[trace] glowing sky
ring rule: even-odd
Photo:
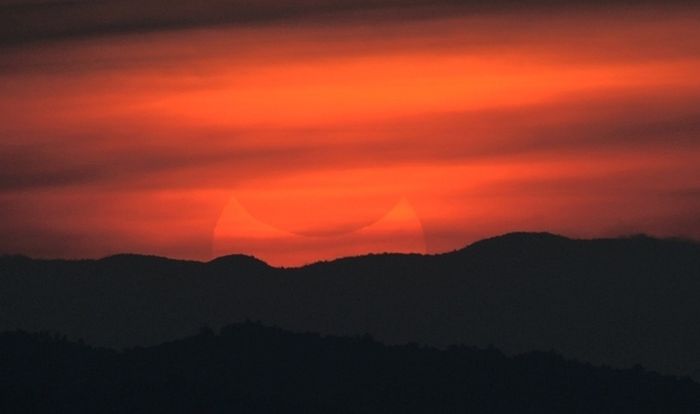
[[[234,1],[172,2],[166,12],[158,1],[46,2],[0,1],[0,204],[0,253],[19,253],[42,257],[98,257],[123,251],[199,259],[230,253],[249,253],[276,265],[292,265],[370,251],[439,252],[458,248],[477,239],[515,230],[552,231],[577,238],[642,233],[700,238],[700,10],[679,2],[662,8],[653,4],[585,7],[574,2],[531,2],[517,8],[505,2],[486,8],[462,1],[368,2],[324,1]]]

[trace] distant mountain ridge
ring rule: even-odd
[[[448,256],[484,248],[488,246],[493,247],[512,246],[536,243],[540,244],[573,243],[608,243],[627,242],[631,241],[653,243],[662,242],[693,246],[700,246],[700,241],[678,237],[660,238],[641,233],[615,237],[585,239],[587,238],[572,238],[548,232],[511,232],[476,241],[461,248],[446,252],[430,254],[385,252],[381,253],[372,253],[356,256],[341,257],[330,260],[322,260],[298,266],[273,266],[258,258],[247,254],[234,253],[214,258],[208,261],[203,261],[187,259],[178,259],[150,254],[128,253],[119,253],[96,259],[85,258],[81,259],[41,258],[35,258],[22,254],[0,254],[0,264],[15,261],[66,262],[139,262],[143,263],[152,262],[173,262],[205,265],[222,263],[243,264],[247,263],[263,265],[272,268],[302,268],[341,261],[351,261],[368,257],[385,256],[400,256],[409,257],[414,256],[425,257]]]
[[[218,326],[247,319],[258,320],[292,330],[344,335],[371,334],[387,344],[414,342],[440,346],[462,343],[478,346],[494,345],[511,354],[553,348],[568,357],[625,368],[638,364],[667,374],[700,375],[700,244],[693,241],[638,236],[612,239],[577,240],[547,233],[513,233],[476,242],[458,251],[433,255],[378,254],[320,262],[297,268],[275,268],[247,255],[225,256],[206,263],[135,255],[119,255],[97,260],[37,260],[15,256],[0,257],[0,331],[14,329],[59,331],[92,344],[116,347],[155,344],[188,334],[201,325]]]

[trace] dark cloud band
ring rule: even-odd
[[[0,45],[16,45],[26,43],[119,34],[226,25],[250,25],[280,22],[295,24],[313,23],[322,24],[344,19],[356,19],[364,21],[368,19],[401,20],[480,12],[520,12],[597,7],[660,6],[667,7],[676,6],[691,7],[693,2],[682,0],[669,1],[643,0],[574,1],[560,0],[497,0],[493,1],[477,0],[306,0],[299,1],[283,0],[204,0],[196,2],[181,0],[112,0],[90,1],[47,1],[19,0],[0,3]]]

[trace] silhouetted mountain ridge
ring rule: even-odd
[[[74,343],[56,335],[13,332],[0,334],[0,411],[7,413],[192,413],[244,412],[249,413],[465,413],[530,413],[545,414],[576,413],[616,414],[635,413],[694,414],[700,410],[700,385],[689,380],[659,375],[639,367],[623,370],[595,366],[565,359],[553,352],[535,352],[509,357],[496,349],[455,346],[442,350],[414,345],[386,346],[366,335],[355,337],[323,336],[311,333],[293,333],[251,322],[225,326],[219,334],[204,328],[196,335],[150,347],[138,347],[119,352]]]
[[[182,336],[204,324],[217,328],[227,323],[252,319],[294,330],[349,335],[368,333],[389,344],[414,342],[442,346],[461,342],[478,346],[493,344],[510,354],[548,348],[580,360],[628,368],[638,363],[663,373],[695,374],[700,367],[700,251],[700,244],[693,241],[642,236],[587,240],[571,239],[547,233],[513,233],[480,241],[453,252],[431,255],[376,254],[317,263],[297,268],[274,268],[250,256],[231,255],[205,263],[143,256],[121,255],[99,260],[36,260],[14,256],[0,257],[0,329],[54,330],[96,345],[116,347],[155,344]]]
[[[265,262],[253,256],[238,254],[234,254],[216,258],[206,263],[209,266],[214,266],[218,268],[225,269],[235,270],[239,271],[254,270],[256,271],[265,270],[272,267]]]
[[[350,256],[310,263],[299,267],[307,267],[319,264],[338,262],[354,262],[366,259],[372,260],[393,257],[420,257],[447,256],[491,249],[505,251],[511,250],[528,251],[570,243],[615,243],[662,244],[690,245],[696,247],[700,246],[700,242],[690,239],[672,237],[668,238],[658,238],[644,233],[634,234],[614,238],[574,239],[565,236],[547,232],[512,232],[483,239],[450,252],[424,255],[416,253],[372,253],[356,256]],[[243,254],[233,254],[217,257],[206,262],[194,260],[175,259],[156,255],[132,253],[120,253],[97,259],[39,259],[20,254],[8,254],[0,255],[0,262],[15,261],[70,262],[78,261],[87,262],[97,261],[107,263],[121,263],[129,265],[153,262],[163,263],[168,262],[177,262],[219,265],[224,263],[226,267],[233,267],[237,266],[246,267],[273,267],[261,259],[254,256]]]

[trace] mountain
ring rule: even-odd
[[[535,352],[509,357],[494,348],[481,349],[454,345],[443,351],[413,344],[387,347],[369,337],[331,337],[308,333],[297,334],[253,323],[226,326],[218,335],[206,328],[197,335],[151,347],[130,349],[120,352],[78,344],[55,335],[15,332],[0,334],[0,411],[4,413],[222,413],[226,412],[263,413],[457,413],[618,414],[633,413],[694,414],[700,411],[700,385],[690,380],[662,376],[637,367],[627,370],[598,367],[565,359],[553,352]]]
[[[293,330],[342,335],[370,334],[389,345],[413,342],[440,347],[461,343],[484,347],[492,344],[508,354],[551,349],[578,360],[620,367],[639,365],[667,374],[700,376],[700,246],[697,242],[641,236],[612,239],[576,240],[545,233],[514,233],[473,243],[464,249],[437,255],[377,254],[318,263],[298,268],[273,268],[252,257],[233,255],[205,263],[124,254],[99,260],[36,260],[19,256],[0,257],[0,330],[57,331],[94,345],[113,347],[152,345],[183,336],[205,324],[217,329],[225,324],[251,319]]]

